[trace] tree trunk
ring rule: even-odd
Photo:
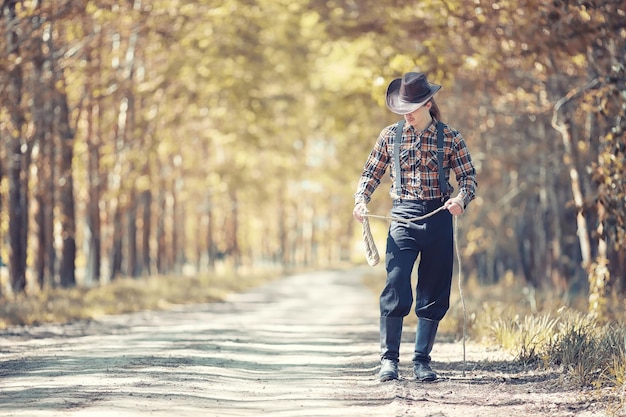
[[[119,201],[117,201],[115,205],[113,220],[113,235],[110,262],[111,264],[109,273],[110,281],[114,280],[121,274],[122,260],[122,211],[119,205]]]
[[[43,50],[43,41],[40,37],[35,40],[37,54],[33,62],[33,91],[31,110],[34,129],[32,141],[39,146],[39,152],[35,161],[37,177],[34,195],[36,206],[34,217],[37,241],[35,253],[34,268],[37,284],[40,290],[44,289],[46,282],[51,280],[47,277],[46,260],[46,207],[48,203],[50,191],[47,187],[51,171],[50,167],[51,163],[49,156],[50,147],[46,141],[52,140],[50,133],[51,126],[46,111],[46,99],[50,94],[49,72],[45,67],[49,65]]]
[[[241,266],[241,254],[239,242],[238,238],[239,230],[239,210],[238,203],[239,205],[238,197],[236,192],[231,192],[232,216],[232,225],[229,248],[231,252],[234,265],[235,271]]]
[[[39,150],[36,163],[37,175],[35,194],[37,205],[37,210],[35,214],[37,244],[35,264],[35,271],[39,288],[43,289],[47,286],[54,287],[57,276],[57,255],[54,243],[54,209],[57,189],[55,179],[58,171],[57,162],[57,147],[55,131],[55,90],[53,76],[52,59],[50,55],[44,53],[42,41],[38,47],[39,59],[35,59],[35,92],[33,96],[33,121],[35,128],[33,142],[39,144]],[[47,24],[41,37],[51,36],[52,26]]]
[[[214,221],[214,210],[212,206],[212,200],[210,196],[207,205],[207,240],[208,262],[208,267],[209,271],[215,271],[215,259],[217,255],[217,251],[215,242]]]
[[[608,266],[609,261],[607,255],[607,243],[605,239],[605,234],[603,220],[606,216],[606,212],[604,206],[599,202],[597,206],[600,219],[596,228],[596,232],[599,237],[598,252],[595,262],[589,265],[589,273],[588,277],[589,283],[589,296],[588,311],[591,316],[598,320],[603,321],[607,319],[608,291],[610,280],[610,272]]]
[[[557,102],[554,108],[552,122],[552,126],[560,133],[564,147],[565,154],[564,163],[569,172],[570,184],[576,212],[577,233],[582,257],[582,266],[584,270],[588,269],[591,263],[591,246],[589,230],[583,209],[584,198],[581,186],[580,175],[578,170],[574,153],[574,146],[571,131],[571,124],[565,115],[565,121],[559,121],[559,114],[562,107],[566,105],[569,101],[581,92],[581,90],[573,90]],[[593,84],[588,84],[585,88],[590,88]]]
[[[26,284],[26,247],[23,237],[27,222],[26,199],[26,192],[24,188],[24,169],[24,157],[19,137],[11,137],[11,155],[9,167],[9,271],[12,290],[15,294],[24,292]],[[17,132],[11,135],[20,135]]]
[[[165,184],[162,183],[159,189],[157,208],[157,228],[156,232],[157,250],[156,266],[158,274],[165,274],[167,270],[167,264],[166,259],[167,255],[166,244],[166,233],[165,229],[166,207]]]
[[[101,275],[101,261],[102,245],[100,208],[99,206],[101,198],[100,163],[100,150],[99,139],[94,132],[93,126],[98,115],[99,111],[99,106],[91,101],[88,107],[88,128],[87,138],[88,160],[88,186],[89,190],[88,194],[89,198],[87,205],[87,251],[86,280],[89,282],[99,282]]]
[[[87,261],[85,275],[86,282],[99,283],[101,278],[102,268],[102,225],[100,207],[104,185],[100,174],[102,137],[101,132],[101,113],[102,99],[100,95],[96,98],[92,96],[88,97],[87,110],[87,127],[86,140],[88,156],[87,177],[88,197],[86,219]],[[87,46],[86,55],[87,81],[89,90],[93,91],[99,83],[98,76],[101,72],[101,59],[99,53],[103,48],[103,38],[100,25],[88,26],[86,18],[85,32],[94,32],[98,37],[97,48],[92,48],[88,42]]]
[[[4,170],[2,154],[0,154],[0,182],[1,184],[4,177]],[[0,198],[0,216],[2,215],[3,205],[3,200],[4,199]],[[4,260],[0,254],[0,267],[1,268],[5,266],[4,261]],[[1,298],[3,294],[3,289],[1,284],[0,286],[0,298]],[[2,248],[3,244],[2,239],[0,239],[0,253],[1,253]]]
[[[151,212],[152,202],[152,193],[149,189],[142,192],[140,197],[142,209],[142,225],[141,254],[140,273],[143,275],[151,275],[151,266],[150,243],[152,220]]]
[[[126,250],[127,254],[126,261],[127,261],[126,272],[128,276],[137,277],[138,275],[137,242],[137,209],[136,190],[133,189],[130,194],[126,212],[127,220],[126,224],[127,230]]]
[[[54,141],[54,136],[49,133],[46,140],[45,146],[48,157],[48,166],[50,171],[45,179],[47,185],[46,189],[45,204],[43,210],[44,243],[45,247],[47,271],[46,277],[49,285],[56,286],[56,279],[58,275],[58,258],[57,251],[54,240],[54,219],[55,221],[54,209],[56,202],[57,187],[55,180],[57,174],[57,170],[55,162],[57,153]],[[48,106],[53,107],[51,102]],[[52,109],[49,114],[53,114]]]
[[[278,217],[279,251],[278,258],[281,264],[284,271],[288,265],[289,261],[288,244],[288,231],[286,211],[286,203],[284,195],[284,191],[281,191],[281,196],[280,197],[278,203],[279,204],[278,211]],[[281,187],[281,190],[284,190],[286,188]]]
[[[314,208],[311,201],[304,201],[301,207],[302,217],[302,221],[300,225],[302,236],[302,264],[305,266],[309,266],[313,264],[314,260]]]
[[[57,103],[55,111],[58,133],[61,145],[59,167],[59,198],[60,220],[62,239],[61,259],[59,267],[60,283],[65,288],[76,286],[75,266],[76,254],[76,222],[73,183],[73,157],[74,135],[69,123],[69,110],[65,91],[57,91]],[[65,89],[65,82],[62,78],[60,81]]]
[[[182,239],[181,236],[183,231],[181,225],[183,216],[181,216],[179,203],[178,202],[178,186],[174,185],[175,190],[172,193],[171,227],[171,247],[168,255],[169,263],[173,268],[174,271],[179,275],[182,271],[182,264],[181,255],[182,251],[181,246]]]
[[[22,129],[24,124],[24,117],[22,109],[23,70],[19,59],[20,54],[18,34],[13,28],[17,23],[15,10],[18,2],[14,0],[6,0],[3,5],[3,14],[5,19],[7,39],[6,38],[7,55],[12,58],[6,78],[7,82],[6,106],[12,126],[6,128],[10,136],[8,176],[9,192],[9,271],[11,286],[14,293],[24,293],[26,285],[26,260],[27,252],[26,239],[28,219],[27,214],[27,183],[25,182],[27,166]]]

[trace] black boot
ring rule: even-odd
[[[379,381],[383,382],[391,380],[398,379],[398,373],[399,351],[402,331],[403,317],[380,317],[380,334],[381,356],[381,368],[378,377]]]
[[[421,381],[434,381],[437,377],[436,373],[431,369],[430,364],[431,359],[429,355],[433,347],[435,338],[437,331],[439,322],[422,318],[419,318],[417,327],[415,348],[415,352],[413,360],[414,364],[414,372],[416,380]]]

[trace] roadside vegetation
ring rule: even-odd
[[[216,302],[222,301],[229,293],[238,292],[278,278],[278,273],[264,273],[236,274],[232,273],[210,274],[206,273],[195,276],[168,275],[139,278],[119,278],[105,285],[89,288],[79,286],[68,289],[57,288],[14,296],[6,296],[0,300],[0,328],[25,325],[35,325],[47,323],[66,323],[78,320],[91,320],[107,314],[118,314],[149,310],[167,309],[174,305]]]
[[[607,415],[620,415],[626,408],[626,311],[623,300],[618,297],[606,298],[606,316],[600,317],[586,313],[588,301],[585,295],[559,295],[550,291],[538,291],[505,280],[497,285],[490,286],[478,285],[474,282],[463,283],[463,301],[461,297],[456,276],[452,288],[450,311],[440,324],[441,332],[461,341],[465,330],[466,338],[489,345],[497,345],[514,355],[516,364],[525,369],[551,369],[560,374],[559,382],[569,388],[583,390],[598,389],[598,398],[604,398],[608,406]],[[370,274],[365,279],[365,283],[377,297],[385,280],[383,272]],[[414,313],[406,317],[410,326],[416,319]]]

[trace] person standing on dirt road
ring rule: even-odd
[[[383,128],[367,159],[354,196],[355,200],[353,217],[362,223],[368,211],[366,206],[385,172],[390,167],[392,207],[391,216],[395,218],[410,218],[421,217],[440,209],[436,214],[412,223],[392,221],[388,233],[386,249],[386,284],[380,296],[380,329],[381,363],[378,378],[381,382],[398,379],[399,351],[404,317],[409,314],[413,301],[411,282],[412,271],[419,255],[416,290],[415,310],[418,320],[413,361],[415,378],[419,381],[433,381],[438,377],[429,364],[439,322],[448,311],[453,268],[453,248],[454,244],[452,216],[461,215],[474,197],[477,185],[475,170],[465,141],[459,132],[441,122],[441,114],[433,96],[442,86],[428,82],[425,73],[409,72],[389,84],[386,94],[386,105],[392,112],[404,116],[402,121]],[[451,197],[453,189],[449,182],[450,171],[454,171],[459,187],[458,195]],[[438,152],[438,129],[443,140],[443,152]]]

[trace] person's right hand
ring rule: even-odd
[[[355,204],[353,211],[353,216],[358,222],[362,223],[364,219],[364,215],[368,213],[368,210],[366,204],[362,202]]]

